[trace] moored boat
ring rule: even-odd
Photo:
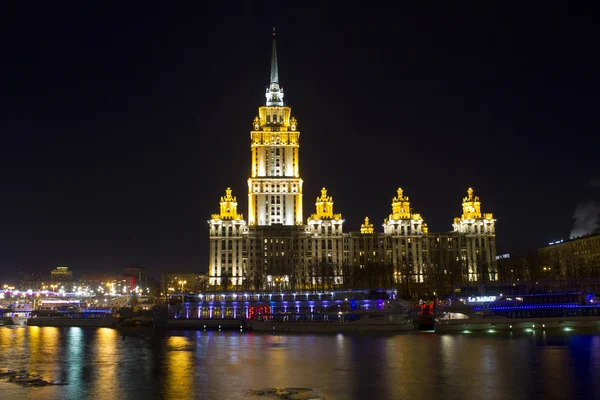
[[[60,327],[65,326],[88,327],[112,327],[117,325],[119,321],[118,315],[115,315],[110,312],[102,311],[85,311],[83,312],[63,312],[41,313],[33,313],[32,317],[27,321],[27,325],[32,326],[47,326]]]
[[[370,311],[366,310],[347,313],[320,313],[298,314],[293,313],[273,314],[263,314],[245,322],[249,330],[279,332],[283,331],[292,332],[331,332],[335,333],[340,332],[387,331],[399,331],[414,330],[413,320],[407,318],[405,314],[386,310],[380,310]]]
[[[13,325],[24,326],[27,322],[31,316],[32,310],[14,310],[16,311],[12,313],[12,317]]]
[[[0,325],[11,326],[22,326],[26,325],[27,320],[31,317],[32,309],[17,309],[15,310],[2,310],[0,313],[1,314]]]
[[[587,304],[580,301],[580,295],[570,294],[551,294],[512,296],[500,299],[486,307],[469,306],[454,300],[451,305],[443,308],[443,312],[436,320],[435,331],[440,333],[445,332],[466,332],[483,331],[548,329],[561,328],[568,330],[575,328],[600,328],[600,306]]]

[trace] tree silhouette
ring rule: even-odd
[[[227,291],[230,288],[231,284],[231,278],[232,276],[230,272],[226,271],[223,271],[221,275],[221,283],[222,289],[223,291]]]

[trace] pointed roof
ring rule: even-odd
[[[275,37],[276,39],[275,27],[273,27],[273,35],[272,50],[271,71],[270,83],[279,83],[278,80],[278,67],[277,62],[276,41]]]
[[[270,83],[266,91],[266,106],[284,106],[283,97],[283,89],[279,86],[278,71],[277,56],[276,47],[275,32],[275,28],[273,28],[273,38],[272,51],[271,70]]]

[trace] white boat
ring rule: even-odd
[[[353,332],[376,331],[405,331],[414,329],[413,322],[403,313],[385,310],[377,310],[371,311],[364,310],[348,313],[341,313],[324,314],[320,313],[302,314],[263,314],[254,319],[246,321],[247,329],[258,331],[280,332],[284,331],[291,332]]]
[[[72,326],[77,327],[112,327],[117,325],[119,321],[118,316],[108,312],[53,312],[55,313],[35,314],[27,321],[27,325],[32,326],[41,326],[64,327]]]
[[[500,316],[494,316],[472,315],[471,316],[455,314],[452,318],[437,318],[435,326],[435,333],[454,332],[466,332],[485,331],[492,332],[501,330],[506,331],[545,329],[561,328],[568,330],[575,328],[600,328],[600,318],[583,316],[563,317],[527,318],[511,318]]]
[[[22,326],[26,325],[27,320],[31,317],[32,309],[18,309],[16,310],[7,310],[3,311],[2,316],[2,325],[14,326],[14,325],[18,326]]]
[[[570,330],[574,328],[600,328],[600,309],[596,306],[589,306],[570,304],[565,305],[555,304],[525,305],[519,300],[515,301],[508,301],[495,302],[491,309],[487,309],[475,306],[466,305],[458,301],[452,301],[452,304],[443,308],[435,323],[435,333],[452,332],[501,331],[511,331],[561,328],[565,330]],[[500,312],[517,312],[512,316],[494,314],[494,307]]]
[[[27,322],[31,316],[32,311],[30,310],[16,310],[16,311],[12,313],[12,317],[13,325],[24,326]]]

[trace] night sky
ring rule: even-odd
[[[247,181],[250,171],[249,131],[269,81],[272,25],[277,27],[280,83],[301,131],[300,169],[304,184],[304,218],[312,214],[320,188],[326,185],[345,221],[345,231],[357,230],[366,215],[380,228],[398,187],[403,188],[432,231],[449,231],[469,185],[482,200],[482,212],[493,212],[497,220],[497,245],[500,253],[541,245],[570,235],[576,206],[581,203],[593,213],[598,209],[598,92],[597,29],[591,10],[547,7],[471,5],[460,8],[410,8],[398,2],[396,9],[353,9],[323,2],[319,8],[285,8],[277,2],[219,8],[186,8],[164,3],[160,9],[132,2],[122,8],[62,8],[43,2],[19,10],[4,4],[1,18],[0,110],[0,280],[17,279],[21,270],[47,270],[64,263],[77,272],[118,272],[131,263],[145,266],[156,276],[165,271],[206,272],[208,261],[208,218],[218,210],[218,199],[230,185],[243,215],[247,215]]]

